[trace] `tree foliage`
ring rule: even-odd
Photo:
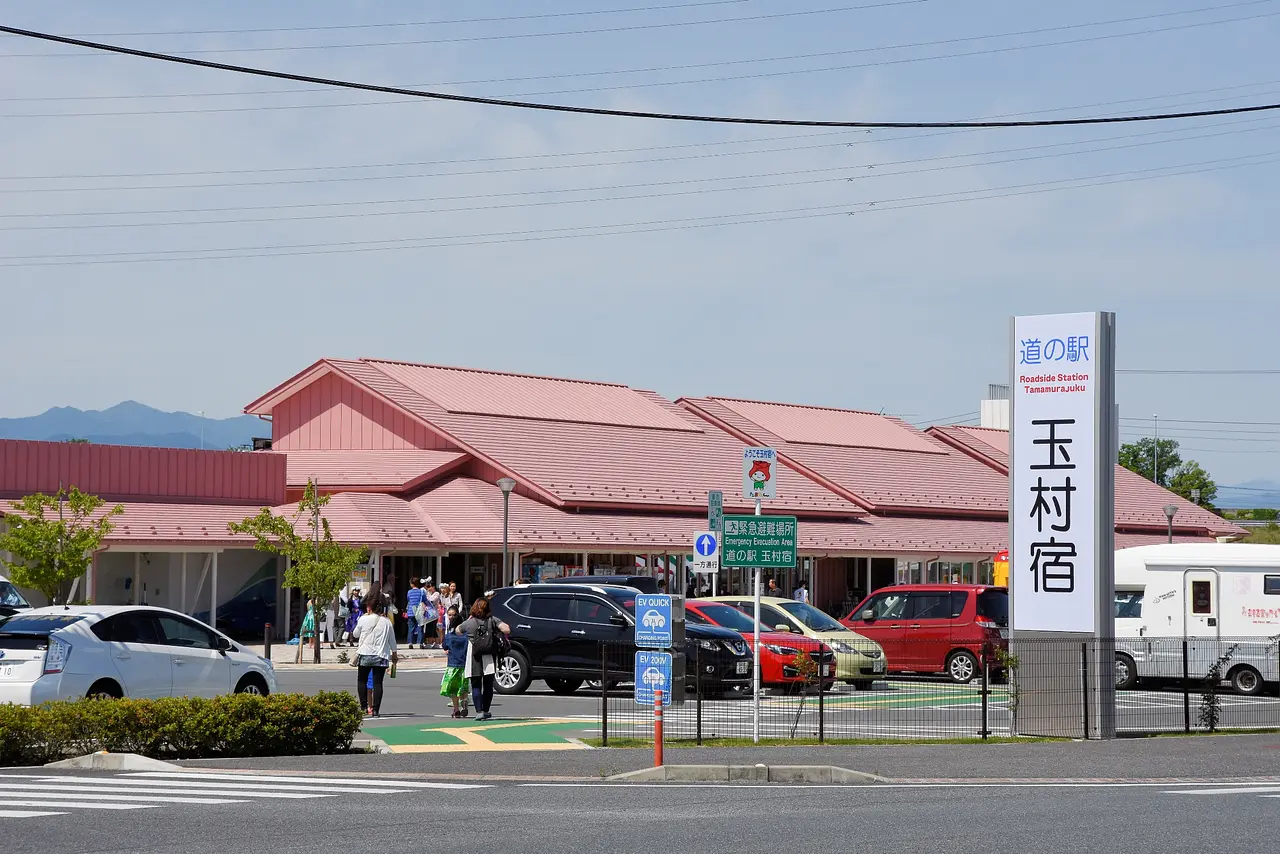
[[[38,493],[11,503],[12,513],[6,515],[7,531],[0,535],[0,553],[8,553],[12,558],[0,558],[15,585],[39,590],[54,604],[61,597],[63,587],[86,572],[91,563],[93,554],[113,528],[112,518],[124,512],[120,504],[98,514],[105,502],[72,486],[69,492],[62,490],[53,495]]]
[[[305,597],[317,603],[327,603],[336,596],[362,561],[367,550],[363,546],[355,547],[334,542],[328,521],[323,515],[323,509],[330,499],[328,495],[319,495],[314,482],[309,481],[296,514],[292,519],[275,515],[265,507],[257,515],[228,525],[231,532],[255,536],[255,549],[288,558],[289,564],[284,576],[284,585],[299,588]]]
[[[1212,503],[1217,493],[1217,486],[1204,469],[1195,460],[1188,460],[1180,465],[1173,474],[1169,484],[1170,490],[1183,497],[1203,507],[1212,509]],[[1195,496],[1198,489],[1198,497]]]
[[[1178,440],[1143,438],[1136,442],[1123,444],[1120,449],[1119,461],[1122,466],[1162,486],[1168,486],[1171,473],[1177,470],[1183,463],[1179,450]]]
[[[1246,537],[1244,537],[1243,542],[1254,544],[1280,544],[1280,526],[1273,521],[1264,526],[1252,529]]]

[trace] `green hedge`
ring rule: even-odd
[[[100,751],[134,753],[159,759],[325,754],[348,750],[363,718],[357,700],[350,693],[324,692],[317,695],[277,694],[266,697],[238,694],[209,699],[181,697],[150,700],[87,699],[68,702],[50,702],[37,707],[0,705],[0,766],[36,765]]]

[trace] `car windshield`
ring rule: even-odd
[[[843,632],[848,630],[847,628],[825,613],[813,606],[806,603],[796,602],[779,604],[782,609],[812,631],[827,632],[838,631]]]
[[[993,622],[1002,627],[1008,627],[1008,591],[1003,589],[988,589],[979,593],[977,599],[977,615]]]
[[[26,608],[31,606],[14,586],[11,582],[5,581],[0,581],[0,606]]]
[[[1142,607],[1144,595],[1143,591],[1117,591],[1114,595],[1115,615],[1116,619],[1127,619],[1142,618]]]
[[[737,609],[725,604],[700,604],[697,609],[714,625],[740,632],[755,632],[755,621],[748,615]],[[762,627],[760,631],[768,631],[767,628]]]
[[[604,593],[616,604],[634,618],[635,614],[635,596],[634,592],[605,588]]]
[[[31,634],[46,635],[84,619],[83,615],[43,614],[20,613],[9,617],[0,622],[0,633],[11,634]]]

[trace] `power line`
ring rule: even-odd
[[[444,38],[356,43],[238,48],[201,49],[188,51],[190,55],[218,53],[250,53],[342,49],[449,44],[527,39],[537,38],[605,34],[709,25],[732,24],[909,6],[930,2],[932,0],[885,0],[885,2],[807,10],[799,10],[726,18],[677,21],[575,30],[527,33],[493,34]],[[10,54],[6,57],[74,57],[83,55],[78,53],[60,54]],[[90,43],[76,39],[58,38],[61,43],[84,46]],[[27,33],[5,30],[18,36]]]
[[[756,190],[850,181],[849,177],[842,175],[836,177],[719,187],[661,193],[569,199],[463,208],[367,211],[291,216],[274,216],[155,222],[101,223],[4,226],[0,231],[33,231],[184,226],[322,220],[374,216],[398,216],[567,204],[601,203]],[[842,166],[716,177],[568,188],[556,188],[432,197],[392,202],[397,204],[419,202],[464,201],[652,188],[814,174],[845,173],[858,169],[875,170],[881,167],[981,157],[982,153],[907,159],[854,167]],[[874,171],[856,180],[878,179],[1089,154],[1173,142],[1192,141],[1233,132],[1220,133],[1045,154],[893,171]],[[1068,142],[999,150],[987,154],[1019,153],[1083,144]],[[355,206],[389,202],[352,202],[309,203],[312,207]],[[1268,125],[1244,130],[1273,130],[1280,125]],[[157,215],[170,212],[142,212],[142,215]],[[1169,131],[1155,131],[1140,136],[1161,134]],[[15,193],[21,190],[0,190],[0,193]],[[424,177],[450,177],[458,173],[445,175]]]
[[[1011,197],[1217,171],[1280,161],[1280,153],[1273,152],[1183,165],[1202,168],[1164,167],[1010,186],[994,189],[1018,191],[993,193],[988,190],[973,190],[891,199],[877,207],[878,202],[803,207],[781,210],[587,226],[432,237],[397,238],[374,241],[349,241],[291,245],[188,250],[151,250],[155,257],[123,258],[118,256],[146,254],[142,252],[86,253],[71,255],[0,256],[0,261],[16,261],[20,263],[0,263],[0,267],[36,267],[222,260],[434,248],[528,242],[600,236],[625,235],[853,215]],[[191,254],[217,252],[238,254]],[[1241,162],[1252,157],[1254,162]]]
[[[691,122],[769,126],[879,128],[994,128],[1072,126],[1159,121],[1252,113],[1279,110],[1280,103],[1177,113],[993,122],[877,122],[825,121],[724,116],[621,110],[470,96],[431,91],[423,91],[296,74],[155,52],[4,26],[0,26],[0,32],[41,40],[170,63],[264,77],[388,94],[397,94],[433,100],[572,114]],[[901,0],[897,5],[924,0]]]
[[[1266,421],[1220,420],[1184,419],[1160,418],[1160,423],[1179,424],[1207,424],[1241,426],[1273,426],[1280,427],[1280,422]],[[1154,419],[1134,416],[1122,416],[1120,421],[1139,421],[1149,423]]]
[[[714,6],[742,4],[751,0],[704,0],[697,2],[615,9],[544,13],[463,19],[316,26],[205,30],[185,30],[95,33],[76,33],[81,37],[121,37],[187,35],[229,35],[317,31],[380,29],[404,27],[434,26],[515,21],[655,12]]]
[[[1239,375],[1271,375],[1280,374],[1280,369],[1128,369],[1124,370],[1117,370],[1117,373],[1140,375],[1175,375],[1179,376],[1192,375],[1226,376]]]
[[[409,87],[416,89],[605,76],[616,76],[779,62],[937,46],[1116,25],[1275,2],[1271,0],[1248,0],[1236,4],[1000,33],[834,51],[664,66],[416,84]],[[729,81],[847,70],[994,54],[1154,34],[1276,16],[1280,11],[1262,14],[1098,36],[964,52],[856,64],[696,79],[634,83],[618,86],[545,91],[511,96],[526,97]],[[70,117],[181,114],[209,112],[370,106],[412,103],[413,98],[331,104],[293,104],[270,107],[208,108],[173,110],[35,114],[39,117]],[[0,98],[0,101],[102,100],[273,95],[297,93],[320,94],[314,89],[294,88],[290,89],[168,95]]]

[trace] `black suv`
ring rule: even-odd
[[[606,673],[611,684],[633,681],[634,626],[635,588],[613,586],[538,584],[498,589],[489,600],[494,615],[511,626],[511,651],[498,662],[495,685],[498,694],[522,694],[534,679],[543,679],[556,694],[572,694],[587,680],[599,681]],[[751,650],[738,633],[726,629],[685,623],[687,687],[692,690],[697,666],[703,693],[716,695],[734,691],[749,693],[752,679]]]

